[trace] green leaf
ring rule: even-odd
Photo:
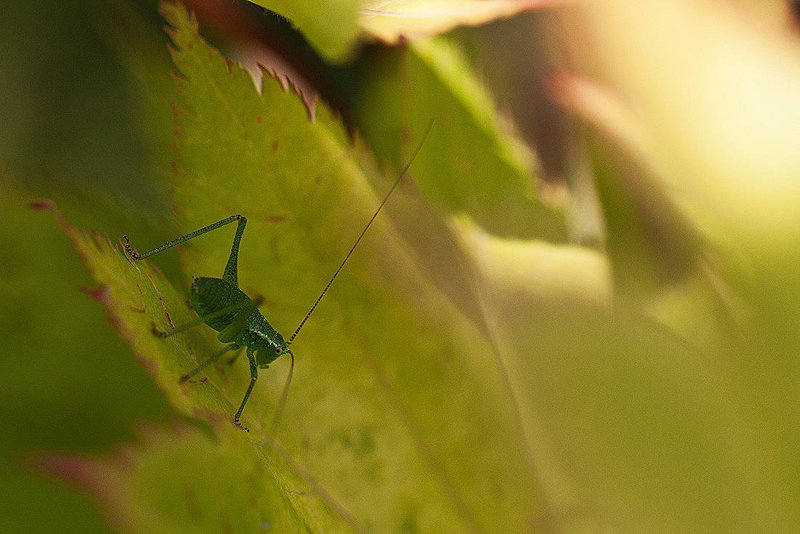
[[[477,528],[481,525],[497,525],[516,530],[535,509],[536,501],[525,498],[534,488],[508,400],[497,386],[500,377],[484,368],[489,347],[468,322],[437,291],[414,266],[404,243],[384,217],[378,220],[293,346],[299,362],[281,439],[294,454],[303,453],[306,467],[327,487],[333,487],[363,525],[379,530],[395,530],[408,521],[423,529]],[[266,295],[265,312],[277,329],[287,333],[298,324],[378,204],[370,179],[385,192],[390,182],[377,176],[368,159],[353,150],[342,126],[323,108],[317,111],[315,124],[309,123],[301,101],[267,78],[258,96],[245,72],[227,66],[220,56],[208,58],[194,27],[176,17],[167,17],[177,30],[174,60],[187,82],[179,82],[179,157],[175,188],[182,228],[192,229],[241,209],[250,216],[242,251],[240,281],[246,293]],[[229,251],[230,234],[209,236],[200,253],[186,255],[187,273],[210,274],[221,272]],[[284,373],[268,372],[246,413],[254,429],[270,419]],[[242,374],[240,392],[248,379]]]
[[[181,387],[177,379],[221,347],[205,326],[162,340],[150,334],[151,321],[162,330],[194,320],[181,294],[145,262],[132,262],[105,238],[97,239],[71,228],[69,233],[105,293],[103,299],[113,323],[143,361],[178,412],[211,421],[216,434],[232,433],[217,445],[225,461],[255,462],[258,476],[274,481],[285,495],[263,505],[282,517],[295,518],[311,530],[521,531],[540,513],[539,491],[520,425],[490,344],[471,320],[417,267],[403,231],[425,232],[425,228],[395,227],[389,211],[378,218],[322,303],[292,345],[298,361],[286,411],[275,435],[267,431],[289,365],[283,358],[263,372],[242,417],[251,434],[231,430],[229,420],[249,381],[246,362],[212,367]],[[175,203],[181,229],[191,231],[239,211],[249,217],[239,260],[240,287],[251,296],[264,295],[263,313],[285,335],[300,322],[396,176],[381,176],[363,148],[353,147],[342,126],[322,107],[311,124],[300,100],[268,76],[258,94],[248,74],[226,61],[198,36],[196,23],[177,5],[165,4],[162,11],[170,24],[177,69]],[[219,277],[227,260],[234,231],[216,231],[186,245],[181,256],[187,274]],[[176,464],[157,442],[141,453],[163,459],[163,473],[191,488],[215,486],[214,472],[205,472],[201,454],[194,465]],[[261,498],[257,487],[249,498],[232,501],[227,509],[249,519],[250,503]],[[134,479],[119,484],[133,487],[139,500],[159,490]],[[401,206],[415,205],[413,191],[398,190],[390,201]],[[205,523],[190,516],[184,520],[201,527]],[[242,473],[242,467],[231,465],[230,473]],[[247,530],[261,527],[254,521]]]

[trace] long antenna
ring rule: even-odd
[[[414,160],[421,149],[430,131],[433,124],[433,119],[431,119],[423,135],[422,139],[413,154],[394,183],[385,196],[375,212],[372,216],[339,266],[323,290],[302,321],[286,343],[291,344],[320,302],[352,254],[367,231],[382,209],[395,189],[409,169]]]

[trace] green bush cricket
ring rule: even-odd
[[[256,382],[259,368],[265,369],[282,354],[287,353],[291,356],[290,369],[273,420],[273,427],[278,421],[287,397],[294,366],[294,356],[289,347],[314,311],[410,167],[422,147],[432,125],[431,120],[413,154],[320,294],[288,341],[272,327],[258,309],[263,297],[250,298],[238,287],[238,262],[239,246],[247,221],[243,215],[233,215],[140,254],[131,246],[127,236],[123,236],[125,250],[133,260],[142,260],[236,221],[237,227],[228,261],[221,278],[195,277],[190,289],[190,305],[200,318],[165,332],[157,330],[153,325],[153,331],[157,336],[165,338],[205,323],[218,332],[217,339],[226,346],[179,379],[183,383],[214,362],[227,352],[246,350],[250,368],[250,383],[234,417],[234,424],[246,430],[239,422],[241,415]]]

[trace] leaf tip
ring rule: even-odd
[[[108,304],[110,296],[110,291],[108,285],[104,285],[97,288],[91,288],[83,286],[79,287],[79,291],[85,294],[97,302],[103,305]]]
[[[39,199],[34,201],[29,204],[29,208],[33,210],[44,211],[58,211],[55,205],[50,199]]]
[[[75,454],[39,453],[31,456],[27,462],[34,471],[49,477],[66,483],[90,494],[101,495],[105,492],[107,484],[99,464],[94,460]]]

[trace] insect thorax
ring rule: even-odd
[[[251,316],[248,325],[248,335],[251,341],[253,349],[257,350],[256,357],[257,366],[265,368],[287,350],[288,346],[283,338],[267,321],[260,312],[256,312],[255,316]]]

